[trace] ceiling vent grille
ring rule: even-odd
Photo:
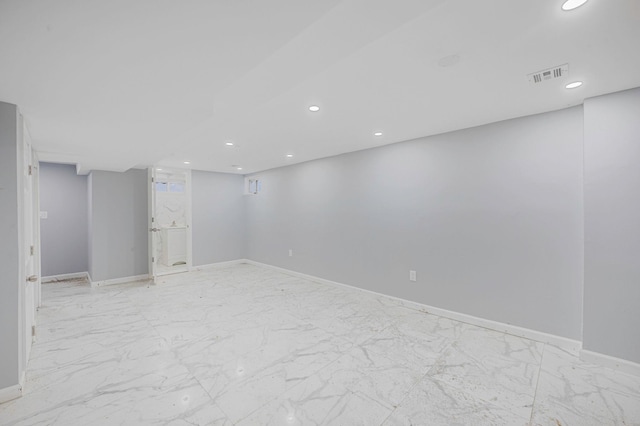
[[[543,83],[543,82],[560,78],[568,76],[569,70],[569,64],[564,64],[558,66],[536,72],[532,73],[527,76],[530,83],[535,84]]]

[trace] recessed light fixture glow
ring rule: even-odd
[[[288,158],[292,158],[293,156],[293,154],[286,154],[287,159]]]
[[[225,145],[228,146],[232,146],[235,144],[233,143],[234,142],[229,141],[225,142]]]
[[[309,107],[309,110],[313,112],[318,112],[320,109],[320,107],[316,105],[313,105]]]
[[[583,82],[581,81],[578,81],[570,83],[565,86],[566,89],[573,89],[582,86]]]
[[[184,164],[190,164],[190,162],[188,161],[184,161]]]
[[[569,11],[577,8],[581,6],[587,2],[587,0],[568,0],[564,2],[562,6],[562,10],[567,11]]]
[[[378,136],[382,136],[382,132],[376,132],[375,131],[374,136],[380,137]]]

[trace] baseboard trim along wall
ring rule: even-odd
[[[580,357],[583,361],[604,366],[605,367],[611,368],[631,375],[640,376],[640,364],[596,352],[589,351],[584,349],[580,351]]]
[[[75,279],[90,279],[88,272],[76,272],[78,273],[73,273],[54,275],[52,276],[42,277],[41,282],[44,283],[54,282]]]
[[[431,306],[376,292],[279,267],[247,259],[238,259],[229,261],[193,266],[190,271],[210,270],[244,263],[271,269],[293,276],[324,284],[351,289],[395,300],[407,308],[440,316],[473,325],[536,341],[550,344],[561,348],[580,356],[583,361],[611,368],[629,374],[640,376],[640,364],[603,354],[582,349],[582,342],[575,340],[517,326]],[[148,274],[93,282],[88,272],[79,273],[65,274],[41,278],[43,282],[52,282],[77,278],[87,278],[92,287],[98,287],[147,280],[151,278]],[[12,400],[22,395],[22,384],[18,384],[11,387],[0,389],[0,403]]]
[[[6,388],[0,389],[0,404],[22,397],[22,385],[17,384]]]
[[[271,269],[290,275],[333,286],[343,287],[376,295],[392,299],[397,301],[407,308],[440,316],[473,325],[540,342],[547,343],[561,348],[578,355],[582,347],[582,342],[567,338],[546,333],[521,327],[447,310],[411,301],[345,284],[332,281],[286,269],[246,259],[241,263],[246,263]]]
[[[15,385],[1,389],[0,390],[0,404],[22,397],[23,393],[24,384],[26,379],[26,371],[23,371],[20,378],[19,383]]]
[[[150,279],[150,275],[146,274],[134,276],[97,281],[93,281],[89,278],[92,287],[99,287],[126,283],[133,282],[148,280]]]
[[[235,259],[237,260],[226,261],[213,263],[209,264],[194,266],[190,270],[194,271],[213,269],[230,266],[239,264],[244,263],[249,263],[249,261],[245,259]]]

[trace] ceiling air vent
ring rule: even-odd
[[[568,76],[569,66],[568,64],[565,64],[547,69],[540,71],[534,73],[528,74],[528,78],[529,82],[533,84],[537,84],[542,83],[546,81]]]

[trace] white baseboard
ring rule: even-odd
[[[407,308],[444,317],[477,326],[536,341],[550,344],[564,349],[571,352],[578,354],[582,346],[582,342],[575,340],[542,332],[508,324],[434,307],[365,289],[341,283],[336,282],[259,262],[247,259],[242,263],[247,263],[275,270],[290,275],[333,286],[343,287],[372,294],[377,296],[389,298],[397,301]]]
[[[580,359],[586,362],[600,365],[621,371],[625,373],[637,376],[640,376],[640,364],[596,352],[582,349],[580,352]]]
[[[0,404],[16,399],[21,397],[23,393],[23,387],[20,383],[15,385],[1,389],[0,390]]]
[[[100,287],[104,286],[121,284],[126,283],[140,281],[148,280],[151,278],[147,273],[142,275],[132,276],[106,280],[94,281],[90,279],[91,287]]]
[[[54,275],[52,276],[42,277],[40,282],[45,283],[54,282],[68,280],[81,278],[84,279],[89,279],[89,275],[88,272],[76,272],[78,273],[73,273]]]
[[[22,397],[25,383],[26,383],[26,370],[23,370],[20,376],[19,383],[15,385],[6,388],[0,389],[0,404]]]
[[[214,269],[231,266],[243,263],[248,263],[247,259],[235,259],[237,260],[226,261],[213,263],[209,264],[195,266],[190,270],[195,271],[206,270],[210,269]]]
[[[418,310],[477,326],[536,341],[553,345],[577,355],[582,347],[582,342],[564,337],[501,322],[473,316],[413,302],[405,301],[405,303],[416,304]]]

